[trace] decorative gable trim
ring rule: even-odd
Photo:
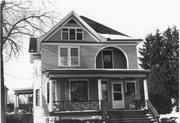
[[[66,24],[66,22],[69,22],[67,21],[73,18],[75,20],[76,20],[77,23],[83,26],[86,31],[90,33],[89,34],[98,42],[101,42],[102,38],[102,37],[99,36],[97,32],[93,31],[95,30],[93,29],[83,20],[73,11],[71,12],[66,16],[57,24],[51,29],[47,32],[42,40],[42,41],[46,41],[53,35],[58,31],[60,30],[58,29],[62,28],[60,27]]]

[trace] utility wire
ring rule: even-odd
[[[6,73],[4,73],[8,76],[16,79],[23,80],[30,80],[34,78],[19,78],[10,74]]]

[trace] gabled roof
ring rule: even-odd
[[[106,34],[119,35],[128,37],[131,37],[127,35],[117,31],[104,25],[99,23],[84,16],[80,16],[80,18],[81,18],[91,27],[97,32],[102,34]]]
[[[100,42],[102,38],[102,36],[101,38],[99,34],[98,36],[98,33],[93,29],[82,19],[81,19],[79,15],[78,15],[73,11],[72,11],[66,16],[58,23],[52,28],[44,35],[43,36],[42,38],[41,36],[41,41],[44,41],[55,32],[59,29],[59,27],[63,25],[63,23],[71,17],[73,17],[77,19],[91,34],[96,38],[96,40]]]
[[[97,42],[103,42],[116,41],[129,40],[137,42],[141,42],[143,40],[141,39],[134,39],[129,36],[125,34],[108,27],[102,24],[88,18],[84,16],[80,16],[78,15],[73,11],[72,11],[67,15],[58,23],[45,34],[41,36],[37,39],[37,42],[41,42],[37,44],[39,44],[43,41],[47,41],[47,39],[58,31],[61,26],[63,26],[63,25],[68,19],[72,17],[76,19],[90,34]]]

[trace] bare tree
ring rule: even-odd
[[[8,60],[13,56],[18,56],[20,52],[23,47],[22,46],[24,39],[24,37],[29,36],[36,36],[40,34],[44,34],[47,30],[49,30],[55,23],[56,25],[57,17],[54,11],[49,11],[47,8],[47,3],[53,5],[47,0],[47,2],[46,2],[42,0],[41,2],[41,6],[37,7],[36,5],[36,8],[34,3],[35,1],[37,5],[37,1],[29,0],[17,0],[11,1],[13,0],[9,1],[6,1],[5,5],[3,8],[3,20],[2,24],[3,32],[2,46],[1,57],[1,94],[2,108],[0,112],[3,114],[5,113],[3,107],[4,109],[4,100],[3,102],[4,96],[4,75],[3,56],[4,54],[6,60]],[[4,123],[6,119],[1,119],[2,123]]]
[[[18,55],[22,47],[23,37],[24,36],[34,36],[45,33],[56,21],[55,20],[57,19],[55,15],[54,11],[46,11],[42,8],[38,9],[35,7],[33,9],[33,2],[31,1],[12,1],[14,2],[10,2],[6,3],[3,12],[3,36],[4,34],[3,49],[4,53],[8,59],[12,57],[12,55]],[[42,2],[43,5],[41,6],[46,7],[44,2]]]

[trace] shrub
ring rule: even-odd
[[[166,114],[171,112],[172,110],[172,104],[171,99],[162,95],[152,94],[149,95],[150,99],[150,100],[152,104],[155,108],[159,114]]]
[[[163,118],[161,119],[161,123],[177,123],[175,120],[177,119],[175,118],[172,117],[172,118],[167,119],[169,118]]]

